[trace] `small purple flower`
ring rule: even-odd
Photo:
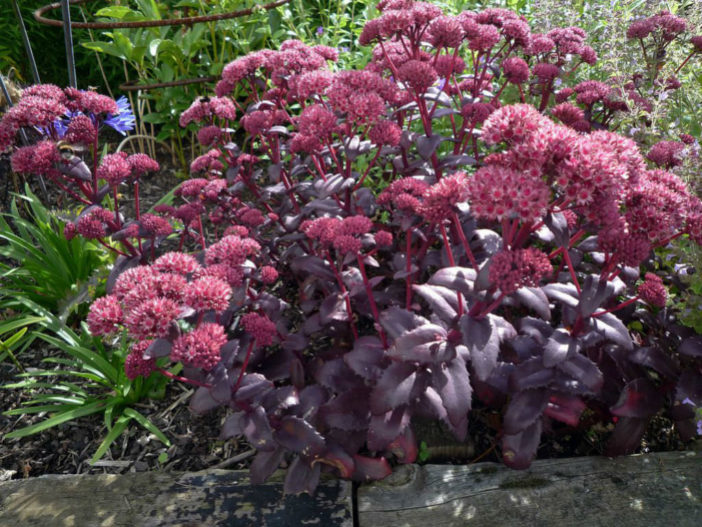
[[[135,117],[128,100],[125,96],[122,96],[116,100],[117,105],[119,109],[119,113],[112,115],[110,113],[104,121],[104,124],[112,128],[121,134],[125,136],[127,131],[132,131],[135,127]]]
[[[320,36],[324,33],[324,28],[322,26],[319,26],[318,28],[317,26],[316,33],[319,37]]]

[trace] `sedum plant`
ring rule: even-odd
[[[608,447],[611,455],[635,450],[650,418],[666,410],[686,438],[695,433],[693,408],[702,398],[701,344],[666,313],[666,279],[652,266],[652,250],[676,239],[702,240],[702,204],[675,174],[649,166],[634,141],[592,124],[585,108],[559,101],[558,94],[573,72],[597,62],[582,30],[570,27],[534,35],[525,20],[504,8],[447,16],[431,4],[406,0],[379,2],[380,17],[365,24],[360,43],[373,46],[372,61],[362,69],[331,71],[337,50],[293,41],[237,59],[224,68],[214,96],[198,99],[181,115],[181,125],[199,124],[198,140],[210,150],[192,162],[192,177],[174,192],[183,204],[158,207],[157,215],[178,229],[179,248],[156,255],[150,249],[121,254],[108,283],[108,295],[93,303],[87,322],[93,335],[125,335],[133,343],[126,364],[128,376],[149,375],[166,359],[184,365],[179,378],[198,387],[190,406],[200,413],[222,405],[231,408],[220,437],[244,436],[259,451],[251,467],[253,481],[264,481],[283,461],[287,461],[286,492],[313,491],[322,471],[365,482],[390,474],[390,461],[411,462],[418,455],[411,420],[420,416],[441,420],[460,440],[465,439],[473,401],[502,411],[502,458],[509,467],[526,468],[534,457],[542,434],[558,422],[573,426],[617,421]],[[136,230],[111,232],[113,241],[138,234]],[[598,98],[595,84],[572,88]],[[108,231],[94,232],[107,244]]]

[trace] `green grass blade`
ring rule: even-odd
[[[103,457],[111,445],[125,430],[131,418],[127,416],[121,416],[105,437],[89,462],[93,464]]]
[[[105,405],[104,401],[97,401],[80,407],[65,411],[60,411],[58,414],[43,421],[9,433],[4,436],[8,439],[25,437],[42,431],[52,427],[75,419],[103,411]]]

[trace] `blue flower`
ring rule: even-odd
[[[116,100],[119,111],[116,115],[108,114],[103,123],[112,128],[123,135],[135,128],[135,117],[128,100],[125,96],[122,96]]]
[[[317,35],[320,36],[324,33],[324,28],[322,26],[318,26],[316,30]]]

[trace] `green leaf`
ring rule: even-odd
[[[171,446],[171,442],[164,433],[149,420],[140,413],[135,410],[131,408],[125,408],[124,415],[128,416],[136,420],[142,426],[153,434],[163,443],[167,446]]]
[[[107,451],[112,443],[124,432],[131,418],[126,416],[121,416],[116,423],[108,433],[103,440],[89,462],[93,464],[99,460]]]
[[[102,401],[97,401],[71,410],[61,411],[56,415],[38,423],[10,432],[4,436],[8,439],[25,437],[42,431],[66,422],[102,411],[105,403]]]
[[[95,14],[96,17],[105,17],[121,19],[130,13],[137,14],[136,12],[132,11],[129,7],[125,6],[110,6],[98,10]]]

